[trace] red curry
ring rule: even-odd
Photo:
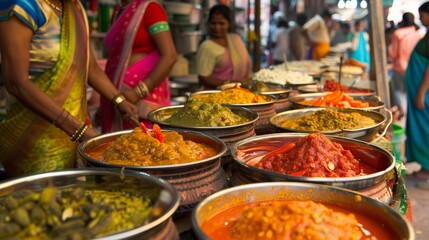
[[[324,135],[320,133],[314,133],[300,139],[294,143],[289,143],[279,149],[273,151],[262,158],[255,166],[259,168],[285,174],[297,176],[320,177],[350,177],[368,174],[376,172],[376,169],[362,163],[354,157],[350,151],[345,149],[338,143],[332,142]]]

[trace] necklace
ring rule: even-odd
[[[60,5],[60,7],[57,6],[48,0],[44,0],[49,6],[56,10],[60,13],[62,12],[61,3],[61,1],[58,1]]]

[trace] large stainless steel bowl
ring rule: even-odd
[[[229,146],[238,141],[255,135],[254,128],[255,123],[259,118],[257,113],[252,110],[242,107],[238,107],[228,106],[233,113],[243,116],[249,119],[249,121],[245,123],[240,124],[231,126],[203,127],[187,126],[168,123],[165,121],[168,119],[177,111],[183,108],[185,105],[179,105],[173,106],[162,107],[155,110],[151,111],[148,115],[149,120],[160,125],[163,129],[176,130],[189,130],[196,131],[215,136],[219,138]]]
[[[335,108],[335,110],[341,112],[349,114],[352,113],[358,113],[363,116],[373,119],[377,123],[372,126],[362,128],[354,129],[341,129],[329,131],[317,131],[324,134],[329,135],[334,135],[352,138],[361,140],[369,142],[375,138],[377,134],[380,129],[386,122],[386,116],[378,112],[374,111],[365,110],[349,108]],[[274,125],[280,132],[300,132],[307,133],[316,131],[308,131],[283,127],[282,123],[287,120],[299,119],[307,115],[323,110],[325,108],[306,108],[302,109],[290,110],[285,112],[279,113],[274,116],[270,118],[270,123]]]
[[[218,151],[215,156],[198,161],[180,164],[152,166],[128,166],[111,164],[91,157],[87,154],[88,151],[99,146],[104,143],[110,142],[123,135],[131,133],[133,130],[125,130],[123,131],[115,132],[101,135],[80,143],[78,147],[78,165],[85,167],[124,168],[148,173],[164,179],[175,186],[179,191],[181,200],[180,205],[175,215],[179,215],[191,211],[194,206],[205,197],[226,187],[227,187],[227,178],[220,164],[220,158],[227,150],[226,144],[218,138],[199,132],[180,130],[175,131],[183,136],[184,140],[191,140],[195,142],[204,143],[212,147]],[[162,130],[166,132],[171,130]]]
[[[164,180],[146,173],[134,171],[117,169],[106,169],[100,168],[98,169],[79,169],[59,171],[39,174],[14,179],[0,183],[0,198],[15,193],[28,190],[36,192],[40,192],[47,187],[54,187],[60,189],[58,190],[73,188],[78,186],[83,188],[112,190],[118,188],[123,192],[138,193],[136,194],[144,193],[149,190],[155,192],[161,190],[163,195],[162,202],[159,206],[163,213],[158,217],[154,218],[148,223],[133,229],[100,238],[103,239],[179,239],[178,233],[172,221],[172,216],[179,205],[179,195],[177,190],[170,184]],[[155,196],[151,201],[156,202],[159,196]]]
[[[299,109],[299,108],[318,107],[316,106],[307,105],[300,103],[303,100],[312,100],[324,96],[331,92],[325,92],[321,93],[316,93],[300,94],[292,96],[288,99],[292,102],[292,108]],[[380,110],[384,108],[385,104],[376,97],[374,96],[354,96],[353,99],[358,100],[369,103],[369,107],[364,108],[360,108],[358,109],[371,110]]]
[[[352,91],[356,91],[354,92],[344,92],[348,95],[352,97],[370,96],[374,96],[375,95],[375,91],[372,90],[360,88],[353,88],[353,87],[349,89]],[[297,88],[301,93],[310,93],[325,92],[320,90],[317,85],[309,85],[305,86],[301,86]],[[358,92],[361,91],[365,91],[363,90],[367,91],[369,90],[369,92]]]
[[[268,145],[274,147],[280,147],[289,142],[294,142],[303,137],[309,135],[302,133],[277,133],[257,136],[238,142],[231,149],[231,154],[237,164],[238,172],[234,175],[240,178],[238,182],[244,183],[263,182],[288,181],[308,182],[324,184],[336,186],[354,190],[361,190],[373,187],[379,183],[383,183],[390,179],[394,175],[395,159],[391,153],[379,147],[363,141],[337,136],[327,136],[331,141],[336,142],[342,145],[344,149],[351,151],[355,158],[377,169],[376,173],[361,176],[338,178],[331,178],[296,176],[287,175],[254,167],[261,157],[271,151],[263,147]]]
[[[276,101],[276,97],[269,95],[259,95],[264,97],[267,102],[260,103],[238,104],[221,104],[225,106],[240,107],[244,107],[252,110],[258,113],[259,117],[255,124],[255,131],[257,134],[272,133],[274,129],[269,123],[269,118],[275,115],[276,113],[274,105]],[[205,91],[201,91],[191,94],[190,98],[201,98],[207,95],[220,92],[220,90],[209,90]]]
[[[391,232],[395,239],[400,239],[415,240],[415,235],[412,225],[399,213],[393,209],[382,203],[353,191],[336,187],[317,184],[290,182],[279,182],[275,183],[264,183],[248,184],[223,190],[203,200],[192,212],[192,223],[193,229],[198,239],[204,240],[209,238],[203,231],[201,227],[204,222],[216,214],[231,207],[244,203],[272,200],[311,200],[323,204],[327,204],[356,213],[359,213],[379,224],[379,227]]]

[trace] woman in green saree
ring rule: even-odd
[[[137,114],[137,108],[126,100],[111,83],[108,78],[98,66],[89,46],[89,34],[86,14],[80,2],[76,0],[12,0],[0,2],[0,48],[2,67],[2,75],[8,94],[5,120],[0,123],[0,161],[3,165],[8,177],[65,169],[74,167],[77,143],[82,140],[94,137],[98,134],[95,130],[91,128],[86,105],[86,87],[88,83],[103,96],[115,102],[118,108],[127,116]]]

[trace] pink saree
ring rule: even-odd
[[[106,66],[106,73],[120,92],[138,85],[139,81],[143,81],[156,64],[159,58],[159,53],[154,51],[146,55],[144,58],[129,66],[129,62],[135,37],[148,5],[153,0],[136,0],[132,2],[116,20],[107,34],[105,40],[108,51],[108,58]],[[122,119],[122,115],[109,100],[101,98],[102,132],[109,132],[132,128],[133,126]],[[170,105],[170,96],[169,81],[167,77],[161,84],[154,89],[143,99],[137,104],[140,112],[144,105],[142,101],[149,101],[166,106]]]

